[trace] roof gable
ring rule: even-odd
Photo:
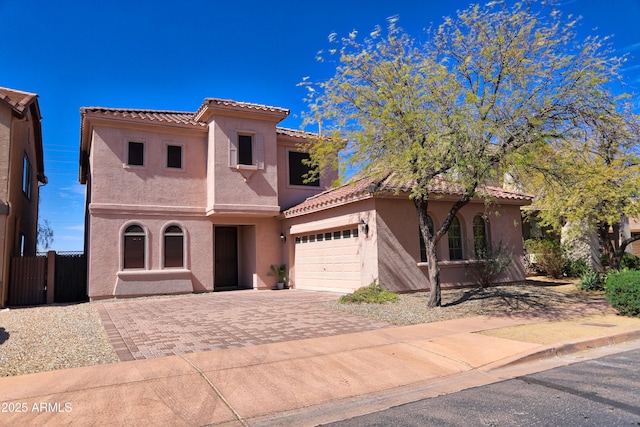
[[[21,115],[25,113],[26,109],[30,106],[30,104],[37,100],[38,96],[37,94],[1,87],[0,88],[0,101],[2,101],[11,107],[15,111]]]

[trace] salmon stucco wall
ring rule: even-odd
[[[520,207],[516,205],[506,204],[486,204],[480,201],[467,204],[457,214],[462,230],[464,260],[450,260],[447,234],[438,242],[437,249],[442,287],[476,286],[476,282],[469,270],[475,261],[473,235],[473,218],[477,215],[487,217],[487,226],[490,243],[493,248],[502,245],[508,249],[513,257],[513,265],[508,271],[497,278],[496,283],[516,282],[524,280],[523,250]],[[380,272],[380,280],[386,288],[396,291],[422,290],[429,288],[427,264],[420,262],[420,252],[417,215],[413,204],[410,200],[397,198],[376,199],[379,241],[378,245]],[[451,201],[439,200],[430,202],[428,213],[433,220],[436,228],[440,226],[451,206]]]
[[[362,286],[367,286],[378,277],[377,237],[376,230],[374,203],[372,198],[321,211],[283,220],[283,232],[287,238],[287,261],[292,271],[291,283],[295,287],[313,290],[325,290],[339,292],[350,292]],[[354,229],[358,229],[358,236],[342,240],[333,252],[330,242],[319,242],[296,245],[296,237],[307,236]],[[313,260],[313,269],[317,270],[316,273],[307,274],[304,282],[298,277],[300,268],[296,255],[296,250],[300,251],[304,249],[305,260]],[[367,224],[368,232],[363,232],[362,221]],[[340,254],[339,250],[347,250],[347,255]]]
[[[300,150],[299,140],[294,138],[289,138],[279,135],[278,140],[278,191],[279,203],[282,210],[288,209],[302,202],[306,199],[315,195],[321,191],[328,190],[334,181],[338,179],[338,171],[325,171],[320,177],[319,186],[307,186],[291,185],[289,177],[289,152],[295,152]]]
[[[133,216],[126,212],[114,210],[90,208],[91,216],[91,232],[93,236],[109,236],[109,244],[104,244],[102,239],[91,238],[89,245],[88,295],[92,299],[106,298],[117,296],[145,295],[211,291],[213,287],[212,225],[203,215],[199,216],[174,215],[167,212],[163,216],[155,212],[151,215],[145,215],[138,212]],[[131,225],[139,225],[145,230],[145,269],[123,269],[123,242],[125,229]],[[184,266],[180,268],[163,268],[164,243],[163,232],[168,225],[178,225],[184,232]]]
[[[273,122],[215,115],[209,124],[208,179],[207,210],[209,214],[244,214],[248,213],[277,215],[280,210],[278,204],[276,162],[277,153],[276,146],[276,126]],[[237,158],[229,158],[238,155],[230,149],[232,140],[236,140],[238,134],[248,134],[253,136],[253,165],[237,165]]]
[[[186,133],[174,134],[166,131],[159,133],[151,127],[134,127],[122,129],[95,125],[93,134],[90,157],[92,204],[143,206],[200,207],[204,210],[206,195],[206,138],[204,133]],[[144,143],[144,166],[128,166],[128,141]],[[183,168],[166,168],[167,145],[177,145],[182,147]]]

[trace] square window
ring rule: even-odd
[[[356,238],[360,235],[359,234],[358,228],[356,228],[352,230],[352,235],[355,239]]]
[[[143,166],[144,164],[144,143],[140,142],[129,141],[128,146],[128,165]]]
[[[324,235],[320,233],[321,234],[317,234],[316,238],[318,242],[323,241]]]
[[[238,134],[238,164],[245,165],[253,165],[253,135],[248,135]]]
[[[291,185],[308,186],[319,187],[320,183],[318,179],[309,182],[305,182],[305,175],[309,173],[311,169],[309,165],[304,163],[310,159],[310,156],[308,153],[289,151],[288,158],[289,156],[289,184]]]
[[[309,242],[315,242],[316,240],[316,236],[314,235],[310,235],[309,238]]]
[[[326,235],[324,236],[325,240],[327,240],[328,241],[332,239],[332,234],[329,232],[324,234]]]
[[[297,244],[301,243],[301,239],[298,235],[298,237],[295,237],[295,243]]]
[[[335,231],[333,234],[334,241],[335,240],[340,239],[341,237],[341,232],[339,231]]]
[[[167,168],[171,168],[182,169],[182,146],[172,145],[167,145]]]
[[[308,236],[302,236],[302,243],[307,243],[308,239]]]
[[[342,237],[346,239],[346,238],[350,238],[351,236],[351,230],[343,230]]]

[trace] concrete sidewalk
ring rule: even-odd
[[[519,369],[505,369],[521,362],[554,357],[560,354],[640,339],[640,319],[613,318],[607,303],[588,303],[562,307],[552,310],[495,316],[486,316],[293,341],[40,373],[0,379],[0,425],[170,425],[174,426],[311,425],[338,420],[418,399],[456,391],[505,379],[505,375],[519,375]],[[550,343],[527,342],[529,332],[551,323],[558,339]],[[497,336],[503,328],[518,327],[518,339]],[[580,329],[579,340],[571,339],[572,331]]]

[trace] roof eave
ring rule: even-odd
[[[272,107],[255,104],[240,103],[235,101],[227,100],[223,100],[215,98],[207,98],[203,103],[194,116],[195,121],[208,123],[214,115],[223,115],[241,117],[251,117],[260,120],[265,120],[278,123],[286,118],[289,114],[289,110],[277,107]]]

